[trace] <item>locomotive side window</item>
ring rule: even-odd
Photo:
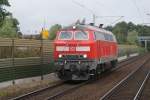
[[[110,41],[114,41],[113,36],[109,34],[105,34],[105,36],[104,34],[105,40]]]
[[[110,41],[114,41],[113,37],[114,36],[110,35]]]
[[[74,39],[77,40],[88,40],[89,38],[88,34],[89,36],[88,32],[77,31],[79,32],[75,32]]]
[[[95,39],[98,40],[102,40],[111,41],[115,41],[113,35],[99,32],[95,32]]]
[[[64,31],[65,32],[61,32],[59,36],[59,39],[62,40],[71,40],[73,36],[72,32]]]
[[[104,34],[99,32],[95,32],[95,39],[98,40],[105,40]]]

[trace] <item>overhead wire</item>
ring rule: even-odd
[[[122,19],[124,16],[97,16],[92,9],[91,9],[80,3],[74,0],[72,0],[73,3],[81,7],[82,8],[83,8],[87,10],[94,15],[93,19],[100,18],[120,18],[112,22],[110,22],[111,25]],[[97,1],[96,1],[97,3],[99,2]],[[93,22],[94,22],[94,21],[93,20]]]
[[[98,18],[107,18],[106,21],[106,23],[107,21],[109,25],[110,24],[111,25],[122,19],[122,18],[126,16],[95,16]],[[96,2],[97,5],[101,5],[101,6],[105,7],[104,4],[101,3],[101,2],[97,0],[93,1]],[[120,19],[116,19],[115,21],[110,20],[112,21],[110,21],[108,22],[108,19],[109,18],[118,18]],[[113,10],[113,12],[116,12],[116,10],[114,11],[111,7],[111,10]],[[108,7],[107,6],[107,8],[108,8]]]
[[[94,11],[91,9],[80,3],[74,0],[72,0],[73,3],[85,9],[86,9],[93,14],[94,14]]]
[[[141,18],[142,22],[143,23],[144,23],[144,19],[141,13],[140,9],[137,4],[136,0],[131,0],[133,4],[137,10],[138,13],[140,18]]]
[[[123,16],[120,17],[120,18],[110,23],[112,26],[114,24],[123,18],[125,17]]]

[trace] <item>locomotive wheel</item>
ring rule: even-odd
[[[96,70],[94,69],[90,71],[91,76],[90,74],[90,80],[94,80],[96,77]]]
[[[101,64],[101,71],[104,72],[105,72],[106,69],[105,68],[106,64],[104,63],[105,64]]]
[[[112,68],[116,67],[117,63],[117,60],[113,60],[112,62],[111,60],[111,64]]]
[[[96,70],[96,76],[97,80],[98,78],[102,72],[101,67],[100,63],[99,65],[98,63]]]
[[[96,69],[96,76],[95,74],[96,79],[98,79],[100,75],[100,68],[98,66]]]

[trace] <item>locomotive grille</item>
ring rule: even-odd
[[[84,59],[83,55],[63,55],[62,59],[75,60]]]

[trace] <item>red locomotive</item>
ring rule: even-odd
[[[75,25],[73,26],[72,26],[65,28],[58,32],[56,38],[54,42],[54,58],[57,71],[56,71],[59,78],[63,80],[87,80],[90,78],[94,78],[100,73],[106,70],[106,69],[110,69],[116,66],[117,60],[118,48],[115,36],[110,32],[98,27],[89,25]],[[110,63],[112,65],[110,66],[106,66],[106,63]]]

